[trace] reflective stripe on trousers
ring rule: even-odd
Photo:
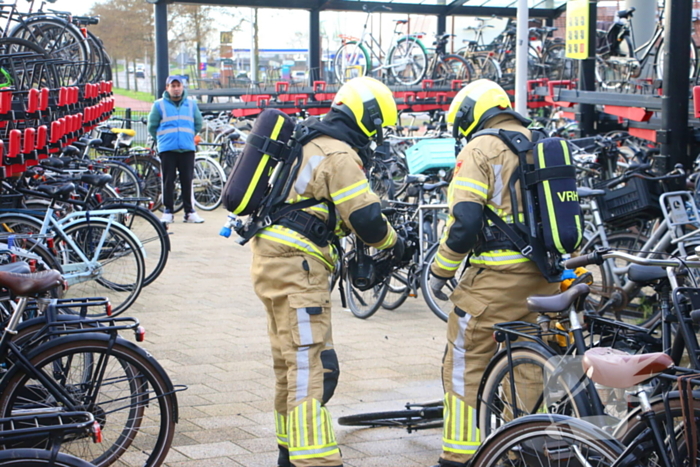
[[[444,407],[443,450],[460,455],[474,455],[480,444],[480,435],[477,423],[477,414],[475,408],[469,406],[457,396],[450,393],[445,394]]]
[[[292,461],[305,459],[324,458],[334,455],[339,456],[339,451],[333,430],[330,414],[320,401],[315,399],[309,399],[293,409],[288,418],[289,448],[290,457]]]
[[[288,447],[288,417],[285,416],[276,411],[275,412],[275,430],[278,444],[286,448]]]

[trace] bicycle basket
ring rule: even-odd
[[[605,195],[599,199],[600,212],[603,221],[616,227],[625,227],[643,221],[655,219],[662,214],[658,199],[661,192],[661,188],[658,182],[651,181],[638,178],[631,178],[626,182],[612,188],[607,187],[609,180],[595,187],[606,191]]]

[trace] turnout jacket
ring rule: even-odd
[[[445,278],[453,277],[460,264],[471,251],[455,251],[452,247],[459,245],[463,234],[460,230],[460,203],[469,202],[491,207],[508,225],[513,223],[511,196],[509,185],[512,175],[519,165],[518,155],[510,150],[502,140],[496,136],[484,135],[472,139],[460,152],[457,159],[454,176],[448,188],[448,200],[450,213],[447,226],[440,243],[439,249],[431,268],[433,274]],[[536,265],[517,251],[511,250],[482,251],[477,255],[473,254],[468,260],[472,266],[506,272],[539,273]],[[532,133],[513,117],[509,115],[500,115],[492,118],[485,127],[520,132],[530,138]],[[522,200],[518,199],[518,212],[522,213]],[[519,181],[516,185],[518,198],[520,195]]]
[[[362,168],[361,159],[348,144],[327,136],[319,136],[303,146],[303,159],[296,179],[286,203],[294,203],[313,198],[322,202],[304,210],[325,221],[329,219],[329,209],[336,209],[336,232],[342,236],[350,231],[354,233],[365,243],[380,250],[393,247],[396,242],[397,234],[381,213],[380,199],[370,189],[369,183]],[[252,242],[252,253],[263,256],[295,256],[306,254],[321,262],[331,271],[335,268],[336,253],[332,246],[320,247],[295,231],[279,225],[272,225],[259,232]]]

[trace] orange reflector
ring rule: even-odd
[[[88,36],[87,32],[87,28],[80,28],[80,30],[84,38],[87,38]]]
[[[107,316],[111,316],[112,314],[112,307],[111,302],[108,302],[105,306],[105,308]]]

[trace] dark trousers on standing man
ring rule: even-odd
[[[185,152],[166,151],[160,153],[162,173],[163,189],[163,203],[165,207],[165,212],[174,213],[174,189],[176,177],[176,169],[180,179],[181,192],[185,213],[194,213],[192,187],[195,155],[193,151]]]

